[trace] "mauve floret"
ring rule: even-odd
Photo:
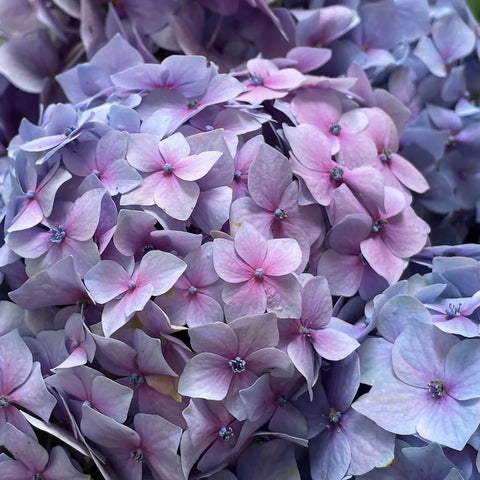
[[[40,371],[40,364],[33,361],[31,352],[20,336],[16,328],[0,337],[0,351],[1,361],[0,366],[2,375],[0,397],[0,438],[4,436],[7,422],[11,423],[29,435],[31,435],[32,430],[16,406],[25,408],[47,421],[56,403],[55,398],[48,392]]]
[[[85,284],[93,299],[97,302],[105,304],[102,316],[102,328],[107,337],[126,323],[135,313],[143,308],[152,295],[156,296],[166,292],[174,285],[187,266],[182,260],[169,253],[158,251],[149,251],[136,266],[132,261],[126,269],[120,264],[112,260],[101,260],[85,274]]]
[[[281,317],[294,317],[300,314],[301,304],[300,286],[293,273],[301,263],[302,253],[297,241],[291,238],[273,239],[267,240],[247,222],[243,222],[236,234],[233,241],[220,238],[214,240],[213,251],[214,266],[217,273],[227,284],[223,291],[222,297],[226,304],[225,309],[227,320],[245,315],[258,314],[262,313],[266,310],[275,313]]]
[[[80,472],[73,466],[67,453],[61,446],[54,446],[49,452],[45,449],[36,441],[35,437],[29,437],[19,430],[13,425],[7,424],[5,437],[2,443],[16,459],[11,459],[8,457],[0,462],[1,471],[0,476],[5,479],[26,480],[90,480],[91,476]]]
[[[467,340],[461,341],[452,335],[442,332],[432,325],[427,325],[412,321],[396,339],[392,351],[393,371],[376,378],[369,393],[361,397],[353,404],[356,410],[374,421],[384,429],[400,434],[410,434],[417,433],[424,438],[458,450],[462,450],[480,422],[480,392],[476,378],[478,374],[478,356],[480,351],[478,340]],[[409,405],[408,409],[404,408],[405,404]]]

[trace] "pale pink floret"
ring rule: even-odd
[[[473,313],[480,305],[480,290],[471,297],[459,298],[442,298],[438,299],[433,303],[425,305],[430,311],[433,322],[439,329],[445,332],[460,335],[471,338],[480,336],[480,331],[478,323],[474,320]]]
[[[215,239],[213,247],[213,257],[215,269],[220,277],[230,284],[225,287],[222,296],[226,303],[225,310],[227,321],[241,316],[262,313],[266,311],[275,313],[281,317],[295,317],[301,314],[301,300],[300,285],[292,273],[301,263],[302,253],[297,241],[290,238],[275,239],[267,240],[248,223],[244,222],[239,229],[233,241],[225,239]]]
[[[326,279],[322,277],[312,277],[302,288],[302,313],[299,318],[285,320],[279,323],[282,339],[287,345],[287,352],[292,361],[301,374],[305,377],[312,398],[312,388],[316,380],[315,371],[319,356],[329,360],[337,361],[346,357],[359,346],[358,342],[345,333],[335,329],[331,323],[332,317],[332,305],[331,296]]]
[[[264,59],[252,59],[247,62],[247,69],[250,77],[242,83],[247,86],[247,91],[237,96],[237,100],[249,102],[253,104],[259,104],[266,100],[285,97],[290,91],[300,86],[306,78],[297,70],[292,68],[279,69],[272,61]]]
[[[103,260],[98,263],[86,273],[84,280],[87,288],[96,302],[105,304],[102,316],[102,328],[107,337],[124,325],[138,311],[142,310],[152,295],[159,295],[164,293],[172,287],[186,268],[186,263],[171,254],[159,251],[149,251],[134,268],[133,261],[127,269],[113,260]]]
[[[346,167],[351,168],[374,164],[376,160],[376,149],[372,140],[363,132],[368,124],[368,119],[361,109],[354,109],[343,113],[340,94],[332,90],[320,89],[307,89],[297,93],[291,103],[291,111],[299,123],[305,123],[316,126],[319,130],[327,136],[331,147],[331,155],[335,155],[338,162]]]
[[[27,162],[25,162],[24,182],[25,194],[21,196],[17,197],[15,204],[16,210],[16,214],[8,228],[8,232],[23,230],[30,228],[36,225],[51,214],[53,208],[55,195],[60,186],[72,177],[70,173],[63,169],[53,167],[39,182],[36,168]],[[20,178],[22,172],[16,173]]]
[[[385,187],[385,210],[374,209],[367,211],[358,201],[345,184],[334,191],[334,201],[331,207],[330,215],[333,223],[337,224],[348,215],[354,214],[370,216],[371,226],[369,236],[360,242],[360,249],[363,257],[376,273],[382,276],[391,284],[397,282],[406,265],[406,259],[419,252],[425,245],[430,230],[428,224],[419,218],[408,204],[404,194],[398,190],[390,187]]]
[[[350,169],[346,166],[339,164],[331,159],[330,145],[327,136],[312,125],[305,124],[295,127],[283,126],[284,132],[292,150],[291,162],[293,172],[302,178],[316,201],[321,205],[328,206],[331,201],[333,191],[344,183],[353,191],[361,195],[365,200],[374,202],[379,208],[383,208],[384,196],[384,180],[382,174],[375,168],[368,166],[362,166]]]
[[[188,220],[197,202],[200,193],[200,189],[196,181],[205,176],[221,156],[223,152],[215,151],[206,151],[196,155],[190,155],[190,148],[185,138],[179,132],[159,142],[154,136],[147,134],[134,134],[130,136],[127,157],[128,163],[138,170],[146,174],[140,186],[128,193],[123,195],[121,201],[122,205],[136,204],[145,205],[156,205],[172,217],[181,220]]]
[[[424,193],[429,187],[428,183],[420,172],[407,160],[396,153],[399,147],[399,142],[397,129],[392,119],[382,110],[378,108],[361,109],[369,120],[369,124],[365,132],[374,142],[376,146],[378,155],[375,166],[384,176],[386,185],[398,188],[405,187],[418,193]]]

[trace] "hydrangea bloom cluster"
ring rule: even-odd
[[[345,2],[287,1],[274,8],[265,0],[80,1],[0,2],[0,29],[6,40],[0,47],[0,142],[2,146],[1,217],[4,234],[0,250],[0,479],[248,480],[262,478],[343,480],[397,479],[480,480],[480,249],[474,244],[446,246],[476,239],[479,201],[478,187],[480,27],[463,1],[362,0]]]

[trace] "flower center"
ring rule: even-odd
[[[205,125],[204,129],[206,132],[211,131],[215,128],[211,125]]]
[[[137,286],[135,281],[131,279],[129,280],[127,285],[129,290],[134,290],[136,287]]]
[[[56,227],[50,229],[48,233],[52,233],[52,235],[49,240],[53,243],[61,243],[65,237],[66,233],[63,229],[63,225],[56,225]]]
[[[388,224],[388,220],[384,219],[378,219],[380,220],[376,220],[372,227],[372,231],[376,233],[378,233],[381,229],[383,227],[387,224]]]
[[[88,308],[88,304],[87,300],[83,299],[80,299],[75,302],[76,307],[81,311],[82,309],[86,310]]]
[[[91,407],[91,402],[89,400],[85,400],[83,403],[83,405],[90,407]]]
[[[136,388],[141,387],[145,381],[145,378],[140,374],[136,372],[135,372],[130,375],[129,380],[134,386]]]
[[[277,401],[279,406],[282,407],[286,406],[285,405],[288,401],[285,395],[280,395],[282,396],[279,396]]]
[[[144,458],[144,455],[141,449],[135,449],[130,452],[130,457],[134,460],[139,463],[143,462]]]
[[[337,136],[340,134],[341,130],[341,126],[337,123],[336,124],[332,124],[329,128],[330,133],[336,136]]]
[[[342,415],[341,412],[340,412],[333,408],[330,408],[329,414],[328,417],[331,423],[337,423],[339,422]]]
[[[431,380],[427,385],[428,392],[429,392],[432,397],[437,399],[441,397],[445,394],[445,390],[443,382],[440,380]]]
[[[196,100],[190,100],[187,104],[187,109],[192,110],[196,108],[198,106],[199,102]]]
[[[282,220],[286,218],[287,218],[286,212],[282,209],[278,208],[274,211],[274,215],[277,220]]]
[[[233,431],[231,427],[227,427],[223,426],[219,431],[218,433],[220,437],[224,440],[228,440],[234,435]]]
[[[154,248],[153,244],[147,244],[149,245],[144,245],[142,248],[142,253],[145,254],[150,251],[154,250]]]
[[[4,408],[9,406],[9,401],[7,396],[0,396],[0,408]]]
[[[234,173],[234,180],[236,181],[240,181],[242,173],[241,171],[237,170]]]
[[[100,171],[96,169],[93,169],[91,173],[97,177],[101,176],[100,175]]]
[[[233,372],[236,373],[241,373],[245,371],[245,367],[246,363],[242,358],[237,356],[235,359],[229,361],[229,365],[231,366]]]
[[[190,294],[193,295],[197,293],[197,288],[194,286],[190,286],[189,291]]]
[[[36,474],[32,475],[32,480],[43,480],[43,478],[41,474],[39,473],[34,473]]]
[[[454,316],[459,316],[461,315],[460,312],[461,303],[459,303],[458,306],[451,304],[447,307],[445,312],[448,317],[451,318],[456,317]]]
[[[74,132],[75,128],[75,127],[71,125],[64,129],[64,135],[67,137]]]
[[[28,190],[25,194],[25,196],[28,198],[26,199],[33,200],[35,197],[35,192],[31,190]]]
[[[254,274],[255,278],[260,279],[262,278],[264,274],[264,270],[261,268],[257,268]]]
[[[332,168],[329,173],[330,173],[331,178],[337,181],[341,180],[344,173],[344,170],[338,166],[336,166]]]
[[[304,326],[303,325],[300,329],[300,332],[304,337],[309,338],[311,337],[310,333],[310,329],[308,327]]]
[[[167,175],[168,175],[172,174],[173,170],[173,166],[169,163],[165,163],[163,167],[163,172]]]
[[[263,77],[257,74],[252,74],[254,75],[250,75],[248,79],[251,85],[252,84],[254,86],[258,86],[263,85],[264,81]]]
[[[379,159],[383,162],[390,162],[392,159],[392,151],[388,149],[385,149],[384,152],[379,155]]]

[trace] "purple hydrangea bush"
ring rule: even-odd
[[[241,0],[82,2],[0,2],[1,143],[2,155],[1,219],[5,235],[0,250],[0,480],[21,479],[182,479],[245,480],[267,478],[326,480],[359,479],[480,480],[480,249],[473,243],[478,239],[480,27],[463,1],[366,0],[338,2]]]

